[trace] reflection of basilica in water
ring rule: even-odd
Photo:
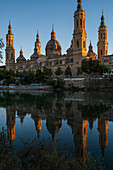
[[[51,101],[51,108],[48,108],[48,109],[44,106],[37,108],[36,103],[32,106],[21,104],[16,103],[11,106],[7,106],[6,108],[7,124],[8,137],[11,143],[13,143],[13,141],[16,137],[15,136],[16,116],[16,113],[20,120],[22,125],[24,125],[24,117],[28,114],[26,113],[31,114],[31,118],[34,120],[38,139],[41,137],[42,123],[43,120],[46,120],[46,126],[47,130],[51,135],[53,142],[56,142],[57,136],[57,134],[61,131],[62,127],[62,120],[67,120],[67,124],[71,127],[75,146],[75,152],[77,157],[83,158],[84,162],[86,162],[87,142],[87,135],[88,125],[91,130],[93,129],[93,125],[97,118],[98,118],[98,123],[99,143],[102,151],[102,155],[104,158],[105,154],[105,151],[108,144],[108,130],[109,128],[107,119],[105,119],[104,114],[100,112],[100,113],[97,117],[93,118],[92,116],[92,118],[88,115],[84,117],[83,112],[83,107],[81,112],[78,106],[80,105],[87,106],[87,101],[86,103],[79,100],[80,101],[73,101],[57,100],[55,99]],[[95,107],[95,103],[89,104],[93,106]],[[88,104],[88,108],[90,107]]]

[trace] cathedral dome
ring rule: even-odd
[[[21,48],[20,55],[17,59],[17,63],[26,61],[25,57],[23,56],[23,52]]]
[[[54,29],[54,26],[52,29],[51,36],[51,40],[49,40],[46,46],[46,56],[53,55],[61,55],[61,47],[60,43],[56,40]]]

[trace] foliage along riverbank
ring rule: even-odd
[[[36,141],[32,141],[32,144],[26,143],[21,139],[20,139],[22,142],[24,147],[23,148],[20,152],[18,152],[13,148],[12,144],[8,142],[6,131],[5,133],[4,128],[0,134],[0,169],[3,170],[37,170],[35,169],[42,170],[52,170],[50,169],[59,170],[63,169],[68,170],[73,170],[77,169],[82,170],[93,170],[104,169],[98,161],[92,159],[90,154],[88,155],[87,156],[87,163],[84,163],[82,159],[76,158],[75,158],[70,154],[65,154],[65,151],[66,147],[62,148],[63,149],[59,151],[57,144],[53,143],[50,141],[47,142],[49,143],[42,142],[44,143],[39,142],[38,145]]]

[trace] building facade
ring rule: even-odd
[[[74,14],[74,28],[73,35],[70,48],[68,49],[67,50],[67,54],[62,55],[62,48],[59,42],[56,38],[56,35],[54,30],[54,26],[52,26],[51,38],[47,43],[45,50],[46,51],[46,55],[42,55],[41,52],[41,43],[39,37],[39,33],[37,32],[35,45],[34,49],[34,53],[30,56],[30,59],[26,60],[26,58],[24,57],[22,49],[21,48],[20,55],[16,60],[16,63],[15,60],[15,55],[14,40],[14,36],[12,33],[11,27],[11,23],[9,23],[8,32],[6,36],[6,64],[5,69],[8,70],[18,71],[20,72],[27,71],[32,70],[30,71],[35,71],[39,69],[43,70],[44,67],[52,68],[53,74],[59,66],[63,71],[64,72],[69,65],[72,71],[72,75],[74,78],[77,74],[77,70],[81,65],[81,63],[84,58],[88,59],[92,58],[94,60],[97,58],[95,53],[93,52],[93,48],[90,42],[89,50],[87,53],[87,43],[86,22],[86,15],[83,9],[82,4],[82,0],[77,0],[77,9]],[[98,45],[97,43],[98,49],[98,58],[102,63],[102,56],[107,56],[108,54],[107,30],[107,28],[105,25],[104,16],[102,11],[102,13],[101,22],[98,33]]]

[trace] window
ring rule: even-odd
[[[78,61],[77,64],[78,66]]]
[[[84,130],[84,135],[86,135],[86,127]]]
[[[102,38],[102,33],[101,35],[101,40]]]
[[[71,62],[73,63],[73,58],[71,58]]]
[[[83,48],[85,48],[85,40],[83,43]]]
[[[102,55],[102,49],[101,51],[101,57]]]
[[[105,32],[103,35],[103,38],[105,38]]]
[[[79,42],[78,40],[76,44],[77,48],[79,48]]]
[[[9,58],[9,54],[7,52],[7,60]]]
[[[10,45],[10,38],[9,40],[9,47]]]
[[[106,49],[106,56],[108,52]]]
[[[62,64],[62,61],[60,61],[60,64]]]
[[[13,52],[11,55],[11,59],[13,59]]]
[[[78,27],[78,18],[77,20],[77,29]]]
[[[83,27],[85,30],[85,20],[83,20]]]
[[[80,19],[80,26],[82,29],[82,19]]]

